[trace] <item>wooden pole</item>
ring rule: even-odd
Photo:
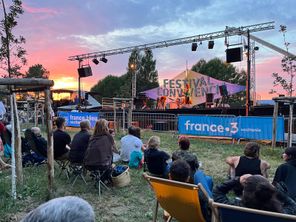
[[[288,135],[288,147],[291,147],[292,146],[293,134],[293,109],[294,105],[292,100],[291,103],[289,105],[289,122],[288,126],[289,124]]]
[[[14,151],[15,143],[15,139],[14,135],[15,133],[14,126],[15,126],[14,122],[14,118],[12,118],[11,119],[12,131],[11,152],[12,152],[11,159],[12,172],[11,179],[12,184],[11,194],[13,199],[16,199],[17,194],[16,191],[16,172],[15,155],[15,149]],[[13,117],[14,115],[13,102],[13,96],[11,93],[10,98],[10,104],[11,116]]]
[[[54,84],[53,80],[52,80],[37,78],[20,79],[14,78],[1,78],[0,81],[0,85],[4,85],[19,86],[45,86],[43,87],[53,86]]]
[[[20,185],[24,184],[23,183],[23,174],[22,159],[21,140],[21,135],[19,119],[17,107],[16,98],[15,93],[12,94],[13,104],[13,112],[14,114],[12,118],[14,119],[14,131],[15,135],[14,136],[15,140],[15,144],[14,149],[15,147],[16,168],[17,184]]]
[[[46,118],[47,138],[47,142],[48,140],[47,147],[47,156],[48,176],[48,197],[51,198],[52,198],[53,194],[54,178],[54,161],[53,142],[53,131],[51,111],[50,95],[50,91],[51,90],[47,89],[45,91],[45,108]]]
[[[272,148],[275,148],[276,144],[276,134],[277,126],[278,110],[278,101],[275,101],[273,116],[273,123],[272,138]]]

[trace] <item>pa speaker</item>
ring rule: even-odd
[[[92,71],[90,66],[85,66],[87,67],[78,68],[78,73],[80,78],[91,76],[92,76]]]
[[[192,51],[196,51],[198,46],[196,42],[193,42],[192,45],[192,49],[191,47]]]
[[[241,47],[236,48],[226,49],[226,62],[228,63],[242,61],[243,57],[243,48]]]
[[[220,85],[219,87],[220,95],[223,96],[228,96],[228,92],[227,87],[226,85]]]

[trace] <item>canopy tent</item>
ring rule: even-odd
[[[245,86],[238,85],[215,79],[205,75],[190,70],[186,70],[181,73],[172,79],[164,79],[163,84],[159,87],[155,88],[142,92],[144,94],[149,98],[156,100],[161,97],[166,97],[166,103],[175,103],[179,100],[186,95],[188,95],[190,99],[192,105],[202,104],[206,102],[206,94],[213,93],[213,99],[218,99],[222,97],[219,86],[223,86],[224,90],[226,90],[228,95],[231,95],[245,90]]]

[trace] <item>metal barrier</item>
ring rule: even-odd
[[[161,113],[136,112],[133,112],[132,117],[132,125],[139,127],[142,129],[151,129],[155,131],[176,131],[178,130],[177,125],[177,115],[173,114]],[[124,129],[128,128],[127,122],[128,124],[128,112],[126,111],[117,111],[115,116],[113,111],[103,111],[101,112],[100,113],[100,117],[105,119],[109,121],[109,128]]]

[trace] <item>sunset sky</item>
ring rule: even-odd
[[[80,54],[143,44],[224,30],[226,25],[236,27],[255,24],[264,22],[275,21],[276,26],[274,30],[253,33],[254,35],[283,48],[283,35],[278,31],[281,24],[286,25],[288,30],[286,37],[290,45],[290,52],[296,53],[296,25],[295,0],[289,0],[276,1],[240,0],[229,1],[213,0],[98,0],[23,0],[24,13],[19,19],[19,23],[16,29],[17,34],[23,35],[27,41],[25,45],[28,55],[28,66],[24,67],[25,72],[32,65],[39,63],[50,71],[50,79],[55,80],[55,88],[77,88],[77,73],[78,63],[66,60],[70,56]],[[214,50],[207,49],[207,42],[201,45],[196,52],[191,52],[191,44],[152,50],[157,61],[157,68],[160,80],[173,77],[185,70],[187,60],[189,68],[202,58],[207,60],[217,57],[225,60],[224,38],[215,41]],[[258,43],[260,49],[256,53],[256,88],[262,99],[272,97],[267,93],[273,88],[271,73],[281,71],[280,63],[282,55]],[[129,54],[112,56],[108,58],[108,63],[100,63],[96,66],[90,61],[83,61],[90,64],[94,75],[82,80],[83,89],[87,90],[108,74],[121,75],[126,72]],[[239,69],[246,68],[246,60],[233,64]],[[241,37],[232,37],[231,42],[241,42]],[[7,4],[11,1],[6,0]]]

